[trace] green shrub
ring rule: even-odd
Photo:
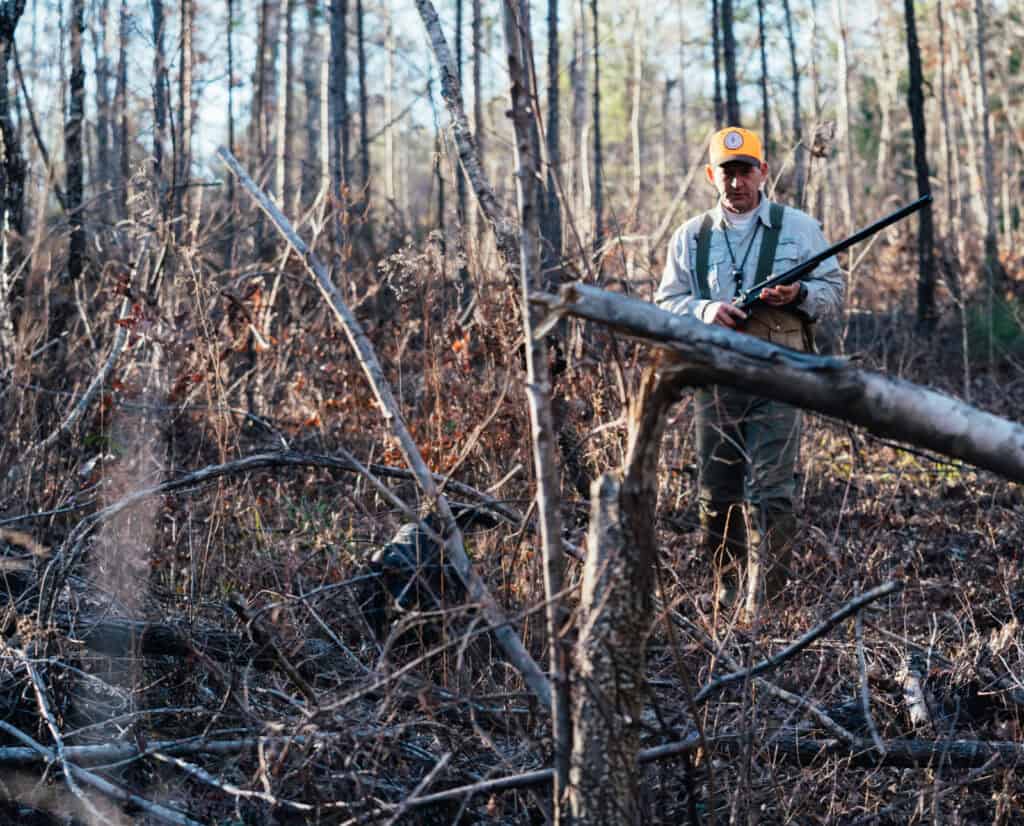
[[[994,295],[990,303],[984,295],[968,306],[967,320],[969,341],[972,352],[977,355],[986,354],[991,343],[996,354],[1024,355],[1024,304],[1018,297]]]

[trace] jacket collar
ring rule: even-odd
[[[762,192],[758,206],[754,211],[756,218],[766,229],[771,228],[770,209],[772,203]],[[724,209],[719,201],[711,211],[714,226],[718,229],[723,229],[725,225]]]

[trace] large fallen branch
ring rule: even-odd
[[[578,283],[564,286],[557,295],[536,293],[530,299],[546,306],[551,314],[541,333],[565,314],[586,318],[675,353],[690,373],[704,383],[741,387],[753,393],[823,413],[862,426],[875,434],[924,447],[995,472],[1013,481],[1024,482],[1024,427],[945,395],[910,382],[855,367],[844,359],[797,352],[746,335],[670,313],[648,302]]]

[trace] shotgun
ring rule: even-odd
[[[745,311],[750,309],[760,298],[762,291],[767,288],[795,283],[810,273],[822,262],[875,234],[882,229],[916,212],[932,201],[932,195],[929,193],[843,240],[831,246],[792,268],[780,274],[773,275],[740,292],[734,300],[734,305]]]

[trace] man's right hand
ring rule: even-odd
[[[747,313],[730,303],[721,301],[711,303],[705,311],[704,316],[708,323],[717,324],[732,329],[739,327],[748,317]]]

